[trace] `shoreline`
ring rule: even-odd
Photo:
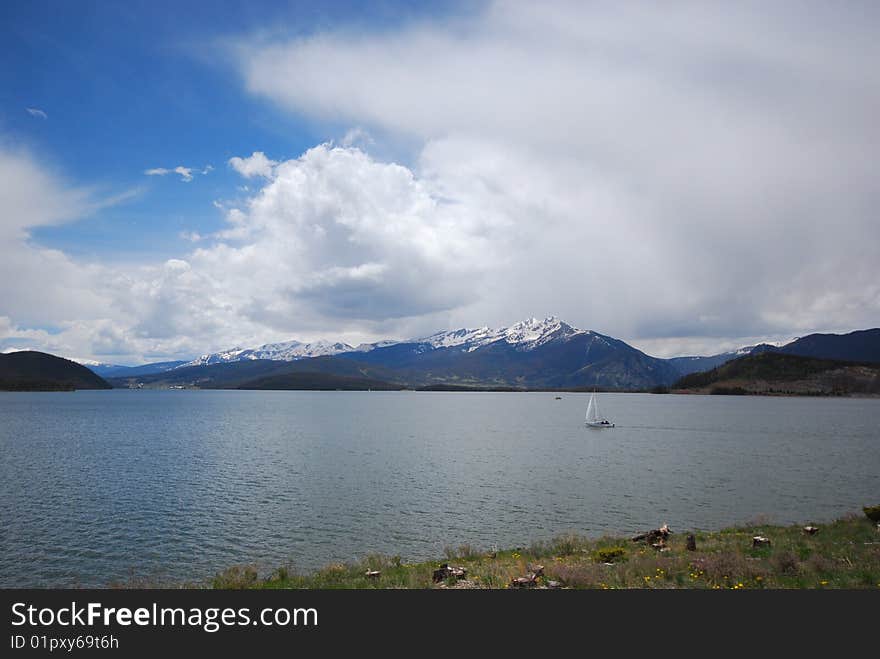
[[[641,538],[607,536],[593,539],[575,535],[562,535],[548,542],[537,542],[528,547],[487,551],[466,545],[447,549],[445,558],[408,564],[398,556],[372,555],[351,564],[338,563],[301,575],[291,567],[279,567],[270,574],[261,576],[253,566],[233,566],[216,575],[208,584],[185,584],[183,588],[250,589],[628,589],[880,589],[880,526],[862,514],[852,514],[825,524],[779,525],[758,523],[735,526],[711,532],[673,529],[665,536],[664,527],[646,532]]]

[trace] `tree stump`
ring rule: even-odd
[[[434,570],[432,575],[432,579],[434,583],[438,583],[444,581],[447,577],[449,568],[448,564],[444,563],[438,569]]]
[[[696,551],[696,540],[694,534],[688,534],[686,540],[686,551]]]

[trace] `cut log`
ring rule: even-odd
[[[696,551],[696,540],[694,534],[688,534],[686,540],[686,550],[691,551]]]
[[[664,543],[673,532],[669,528],[667,524],[665,524],[659,528],[637,535],[632,538],[633,542],[643,541],[653,546],[655,544],[661,541]]]
[[[771,542],[768,538],[761,536],[754,536],[752,546],[754,547],[752,548],[767,547],[771,546]]]
[[[529,588],[537,586],[538,579],[544,576],[544,565],[529,565],[528,567],[530,571],[526,576],[512,579],[510,586],[512,588]]]

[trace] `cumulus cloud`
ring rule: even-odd
[[[448,322],[477,324],[553,312],[579,324],[667,348],[703,337],[720,343],[741,338],[874,326],[880,316],[880,226],[873,215],[880,201],[873,161],[880,130],[875,118],[880,98],[879,43],[864,17],[818,5],[761,4],[656,6],[648,4],[603,7],[588,3],[554,4],[494,3],[470,21],[427,22],[372,34],[330,31],[286,41],[242,43],[237,51],[247,88],[297,113],[373,129],[418,145],[413,157],[414,175],[459,205],[466,217],[492,217],[497,264],[476,283],[485,294],[450,311]]]
[[[258,176],[269,179],[273,177],[274,168],[279,164],[275,161],[270,159],[262,152],[255,152],[249,157],[244,158],[238,157],[231,157],[228,162],[231,167],[241,175],[246,178],[252,178]]]
[[[36,118],[44,119],[48,119],[48,114],[44,111],[40,109],[36,108],[31,108],[29,107],[25,109],[30,115]]]
[[[227,228],[218,235],[222,243],[193,253],[189,261],[198,273],[211,273],[237,283],[229,301],[247,320],[287,333],[305,325],[331,327],[374,323],[453,308],[471,296],[471,276],[486,265],[477,255],[488,250],[482,219],[469,218],[454,204],[438,200],[432,187],[417,179],[407,167],[375,161],[363,151],[323,144],[274,167],[273,178],[241,207],[227,211]]]
[[[80,194],[47,177],[17,202],[25,209],[39,199],[51,204],[39,218],[24,214],[18,236],[7,245],[10,256],[0,267],[6,324],[0,324],[0,348],[19,348],[26,344],[63,354],[92,357],[107,361],[134,361],[146,355],[187,356],[237,343],[248,344],[296,336],[364,339],[377,336],[393,322],[447,311],[475,298],[480,273],[493,263],[490,234],[495,217],[473,215],[454,201],[445,200],[429,181],[420,180],[405,166],[377,161],[361,150],[323,144],[274,167],[274,176],[257,192],[226,211],[226,228],[208,239],[193,232],[182,237],[204,245],[179,258],[138,266],[75,262],[62,253],[30,244],[27,229],[35,223],[54,223],[87,212],[87,203],[77,213],[69,211],[69,202]],[[31,161],[19,161],[9,171],[20,179],[37,170]]]

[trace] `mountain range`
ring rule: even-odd
[[[190,386],[228,388],[303,388],[304,374],[312,373],[315,386],[342,388],[356,387],[351,381],[335,382],[333,378],[361,379],[363,387],[437,387],[568,388],[644,389],[671,385],[684,375],[706,371],[743,356],[771,352],[834,359],[880,362],[880,329],[864,330],[844,335],[814,334],[781,346],[763,344],[717,355],[666,359],[654,358],[620,340],[591,330],[580,330],[553,316],[543,319],[532,318],[504,328],[455,329],[405,341],[384,341],[353,346],[340,342],[283,342],[206,354],[187,362],[166,362],[135,367],[93,367],[120,387],[137,381],[149,386]]]

